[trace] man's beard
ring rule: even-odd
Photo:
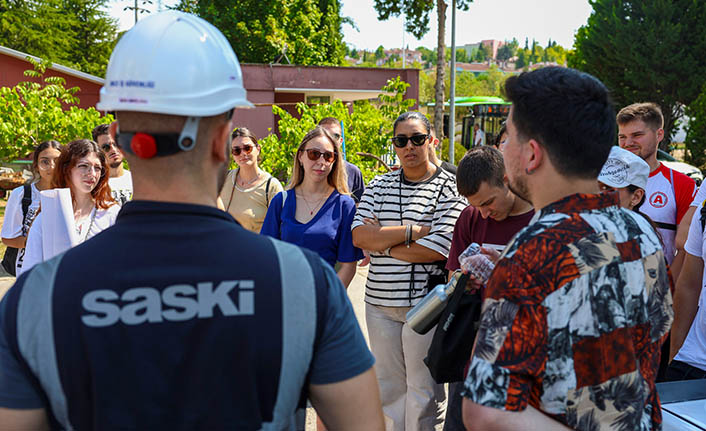
[[[116,169],[122,164],[122,160],[119,160],[121,161],[111,163],[109,166],[112,169]]]
[[[513,180],[508,179],[508,187],[510,191],[520,198],[532,204],[532,203],[529,191],[527,187],[526,181],[522,178],[518,177]]]
[[[656,154],[658,146],[656,147],[655,147],[654,151],[652,151],[648,153],[642,154],[642,151],[641,153],[637,155],[640,157],[645,161],[652,157],[652,156]]]

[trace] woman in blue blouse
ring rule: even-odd
[[[337,274],[346,288],[356,273],[356,261],[363,259],[363,252],[352,245],[351,224],[356,210],[354,201],[349,195],[345,170],[341,154],[333,137],[324,129],[318,126],[305,136],[296,153],[294,160],[291,180],[285,190],[274,197],[268,209],[262,228],[261,233],[307,248],[316,252],[333,267],[338,261],[339,267]]]

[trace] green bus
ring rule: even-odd
[[[464,147],[471,148],[473,144],[473,127],[476,123],[485,133],[485,140],[486,144],[492,144],[495,140],[503,123],[508,117],[511,104],[499,97],[491,96],[464,96],[466,97],[455,97],[455,105],[457,116],[461,116],[462,122],[462,135],[461,142]],[[444,135],[448,137],[449,127],[449,115],[444,113]],[[430,103],[426,105],[434,107],[434,103]],[[445,106],[449,107],[449,102],[445,102]]]

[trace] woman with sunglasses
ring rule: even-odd
[[[13,275],[18,273],[23,264],[27,237],[30,227],[38,211],[40,203],[39,192],[50,188],[56,161],[60,155],[61,144],[54,140],[49,140],[38,145],[33,154],[32,166],[33,180],[29,187],[31,200],[25,215],[22,206],[27,186],[23,185],[12,190],[7,203],[1,233],[2,241],[6,246],[18,249],[17,258]]]
[[[260,157],[261,148],[255,136],[249,129],[242,127],[234,130],[231,135],[232,145],[232,153],[238,168],[229,172],[219,197],[223,204],[225,211],[229,213],[246,229],[256,233],[260,232],[268,208],[273,197],[283,190],[281,183],[268,173],[259,168],[258,164]]]
[[[333,267],[339,264],[337,274],[346,288],[355,275],[357,261],[363,258],[363,252],[352,244],[351,225],[355,212],[355,203],[349,194],[343,161],[336,142],[329,132],[319,125],[304,137],[295,155],[291,179],[286,191],[275,196],[265,218],[261,233],[307,248],[316,252]]]
[[[94,236],[105,229],[113,225],[120,209],[111,195],[108,179],[109,166],[105,155],[94,141],[83,139],[73,141],[61,149],[61,154],[57,160],[54,174],[51,181],[51,189],[69,188],[72,200],[73,222],[69,228],[74,229],[79,244]],[[52,235],[51,226],[55,220],[60,220],[59,214],[42,213],[41,209],[30,229],[27,242],[27,246],[22,273],[50,257],[44,253],[44,237]]]
[[[376,177],[365,190],[352,225],[352,234],[355,245],[369,251],[371,259],[366,286],[366,318],[371,348],[376,359],[376,372],[380,385],[383,411],[392,428],[410,431],[433,429],[443,421],[441,405],[445,398],[443,385],[436,384],[424,362],[435,331],[422,335],[413,331],[406,322],[406,314],[410,308],[420,302],[434,286],[447,280],[445,266],[456,221],[466,204],[457,192],[455,177],[429,160],[429,147],[432,143],[430,121],[420,112],[408,112],[399,116],[393,125],[392,143],[401,165],[400,169]]]

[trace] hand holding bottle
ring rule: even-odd
[[[500,256],[496,250],[483,248],[476,243],[472,243],[468,247],[459,257],[459,263],[462,270],[471,276],[469,282],[472,286],[470,291],[474,291],[486,284],[487,281],[495,266],[494,262]]]

